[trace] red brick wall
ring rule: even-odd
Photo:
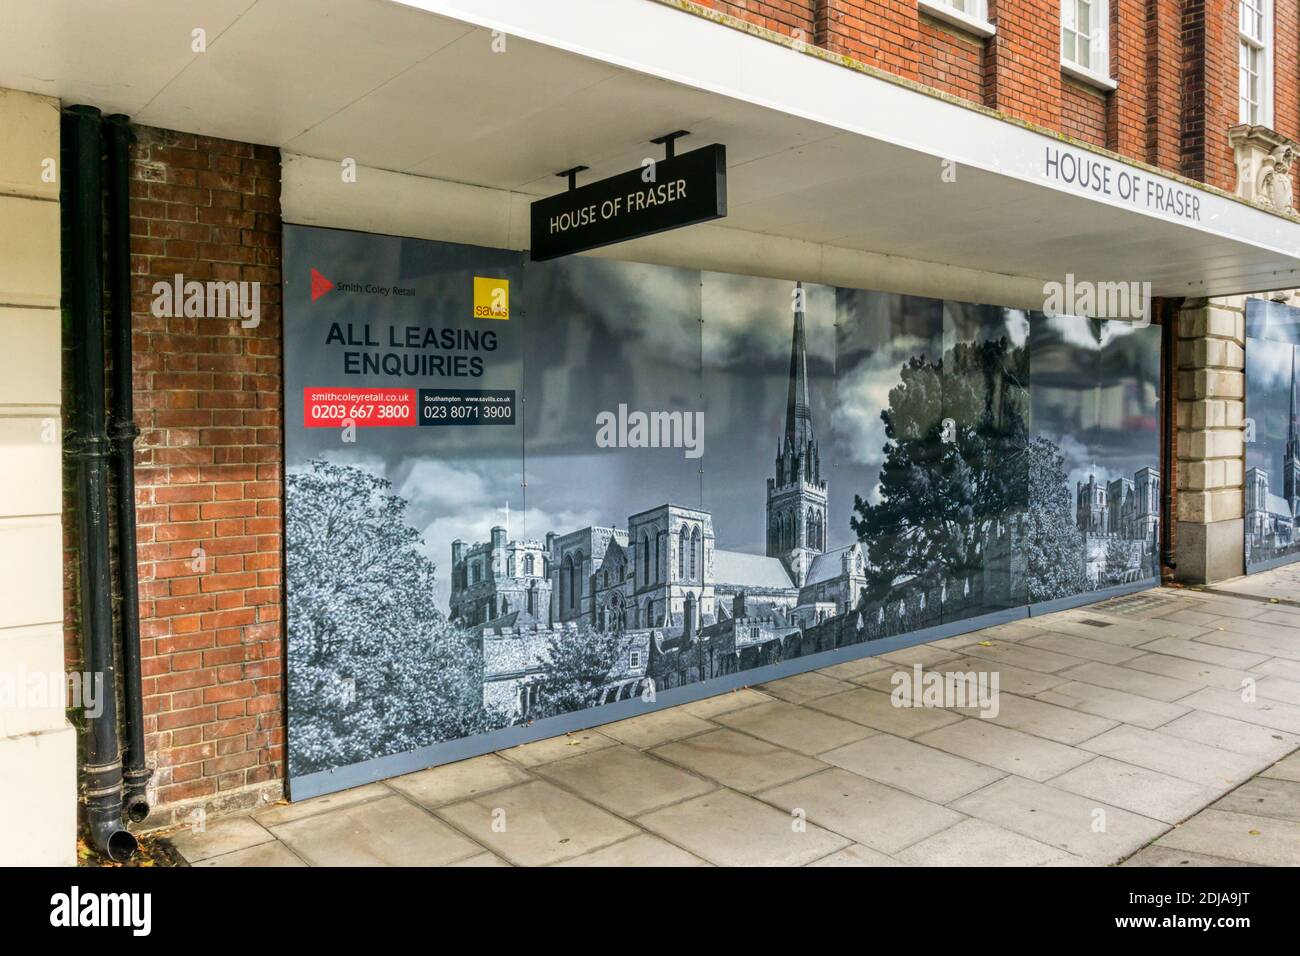
[[[1105,92],[1092,86],[1063,77],[1061,88],[1061,131],[1068,135],[1100,147],[1108,146],[1107,128],[1108,97]]]
[[[1226,0],[1186,0],[1184,11],[1182,166],[1185,175],[1228,190],[1235,189],[1236,174],[1232,150],[1225,133],[1238,120],[1237,27],[1237,5]]]
[[[919,78],[919,17],[915,0],[817,0],[814,42],[832,52],[851,57],[868,65],[914,80]]]
[[[157,759],[158,803],[207,798],[279,781],[284,767],[281,622],[282,388],[281,375],[279,153],[271,148],[140,128],[132,166],[132,252],[136,409],[142,433],[137,446],[137,472],[143,668],[148,751]],[[260,281],[261,317],[257,328],[243,328],[237,319],[153,316],[152,286],[181,272],[187,279]]]
[[[1235,188],[1235,167],[1225,131],[1237,121],[1236,0],[1111,0],[1110,71],[1118,89],[1109,92],[1064,80],[1060,69],[1060,0],[989,0],[989,15],[998,33],[986,41],[918,13],[915,0],[696,0],[696,4],[788,35],[811,29],[812,42],[823,48],[1038,125],[1231,191]],[[1275,12],[1274,129],[1300,139],[1300,13],[1294,4],[1284,4]],[[661,0],[688,7],[687,0]]]
[[[1182,3],[1178,0],[1147,0],[1146,29],[1145,37],[1147,92],[1145,107],[1145,162],[1174,171],[1180,170],[1180,139],[1182,104],[1182,70],[1183,42]]]
[[[1110,74],[1119,86],[1108,96],[1105,140],[1107,147],[1131,159],[1144,160],[1146,151],[1147,71],[1146,8],[1149,0],[1110,0]]]
[[[986,104],[1011,116],[1057,130],[1062,129],[1062,83],[1060,67],[1060,0],[989,0],[990,17],[996,22],[997,32],[989,44],[989,94]]]
[[[783,34],[798,36],[811,43],[813,39],[814,25],[814,10],[817,0],[697,0],[699,5]]]
[[[922,13],[919,20],[918,57],[919,81],[936,89],[979,103],[984,101],[984,40],[933,19]]]

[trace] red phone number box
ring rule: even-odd
[[[304,388],[304,428],[339,427],[349,424],[359,427],[380,427],[413,426],[417,423],[416,401],[417,391],[413,389],[351,388],[309,388]]]

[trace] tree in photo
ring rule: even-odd
[[[1029,444],[1029,504],[1025,540],[1027,555],[1030,602],[1042,602],[1078,594],[1089,589],[1084,568],[1084,537],[1077,524],[1064,458],[1056,444],[1044,436],[1036,435]]]
[[[856,495],[851,527],[868,548],[867,600],[883,600],[899,582],[930,590],[983,569],[985,545],[998,524],[1024,512],[1027,495],[1026,453],[1028,382],[1027,351],[1004,340],[959,344],[948,350],[940,363],[917,355],[901,368],[901,382],[889,392],[889,405],[881,414],[888,440],[880,476],[879,502],[874,505]]]
[[[546,678],[539,692],[537,717],[551,717],[594,706],[599,702],[601,691],[610,681],[624,656],[625,638],[618,619],[611,631],[603,632],[584,622],[578,626],[557,628],[548,639]]]
[[[403,751],[485,730],[500,723],[482,704],[482,652],[474,637],[451,623],[434,607],[435,566],[424,552],[419,532],[405,521],[406,500],[389,492],[391,482],[354,467],[313,460],[305,471],[288,474],[286,526],[289,683],[289,718],[292,726],[291,773],[300,774]]]

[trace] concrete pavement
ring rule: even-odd
[[[1162,588],[852,662],[312,800],[210,821],[203,832],[180,831],[171,837],[184,859],[202,866],[403,865],[884,865],[1300,865],[1300,675],[1300,564],[1200,590]],[[926,672],[998,674],[997,715],[967,706],[897,707],[891,697],[895,673],[913,676],[914,664]]]

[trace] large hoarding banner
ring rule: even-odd
[[[294,797],[333,790],[926,638],[1155,580],[1159,531],[1158,330],[974,304],[582,257],[535,263],[514,252],[295,226],[285,227],[286,546],[290,780]]]
[[[1300,514],[1300,361],[1300,310],[1283,302],[1252,298],[1247,300],[1245,364],[1245,506],[1244,527],[1246,568],[1249,573],[1300,560],[1300,536],[1295,525]]]

